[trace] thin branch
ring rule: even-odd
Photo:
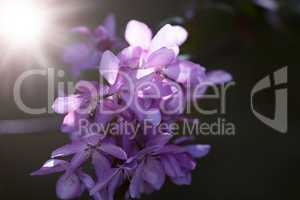
[[[0,135],[13,134],[19,134],[36,133],[40,133],[52,131],[59,131],[59,127],[61,122],[61,118],[57,117],[55,117],[47,118],[38,118],[28,119],[8,120],[0,120]]]

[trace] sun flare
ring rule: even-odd
[[[43,34],[44,26],[46,22],[46,18],[41,9],[35,4],[31,1],[7,1],[1,4],[0,11],[0,34],[2,38],[7,42],[19,45],[26,45],[34,43],[42,39]]]

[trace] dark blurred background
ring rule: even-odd
[[[300,160],[299,141],[299,118],[295,115],[299,104],[298,97],[298,77],[300,60],[300,0],[247,0],[225,1],[200,0],[196,1],[186,0],[88,0],[53,0],[48,4],[54,9],[67,10],[57,15],[54,23],[63,31],[75,25],[86,25],[93,27],[100,23],[107,14],[113,13],[117,16],[119,33],[122,38],[127,20],[134,19],[144,21],[156,31],[164,23],[180,23],[190,31],[189,39],[183,47],[183,52],[191,55],[192,60],[210,69],[222,68],[233,74],[236,85],[228,90],[226,115],[220,116],[236,125],[236,134],[232,136],[198,136],[198,142],[212,144],[212,151],[207,157],[199,161],[198,167],[193,174],[193,182],[191,186],[185,187],[180,187],[168,184],[160,191],[148,196],[144,196],[143,199],[192,199],[215,200],[265,200],[269,199],[276,200],[299,199]],[[29,199],[36,200],[40,199],[51,200],[56,199],[55,192],[55,185],[58,175],[39,177],[31,177],[29,173],[40,167],[53,150],[67,142],[67,136],[60,133],[53,125],[47,131],[25,134],[6,134],[5,129],[0,134],[0,199]],[[253,86],[263,77],[284,66],[288,66],[289,80],[288,86],[289,92],[289,116],[288,134],[283,134],[278,132],[260,122],[252,113],[250,107],[250,93]],[[16,78],[25,69],[23,62],[27,55],[23,52],[10,61],[0,66],[0,120],[14,120],[46,117],[44,116],[29,116],[21,112],[14,103],[12,89]],[[47,80],[41,77],[32,79],[25,83],[24,98],[28,104],[38,107],[47,105]],[[274,91],[270,90],[258,95],[255,101],[257,110],[272,117],[274,106]],[[44,45],[43,49],[54,67],[67,69],[61,60],[62,48],[50,43]],[[204,101],[203,106],[211,107],[216,106],[219,102],[209,101]],[[77,7],[72,11],[67,12],[69,7]],[[205,122],[206,116],[198,116]],[[82,199],[90,199],[87,195]],[[1,52],[6,51],[0,46]],[[297,104],[292,106],[292,100]]]

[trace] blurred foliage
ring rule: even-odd
[[[241,53],[240,49],[250,48],[259,55],[269,49],[269,54],[264,56],[279,54],[283,57],[295,54],[300,45],[300,0],[206,0],[200,0],[198,1],[189,1],[182,6],[185,10],[181,17],[174,17],[169,19],[169,22],[183,24],[187,27],[190,33],[190,40],[184,47],[184,53],[189,53],[196,58],[207,58],[211,56],[224,57],[235,54],[235,58],[239,59]],[[192,14],[192,18],[187,17],[187,13]],[[283,51],[279,52],[280,48]]]

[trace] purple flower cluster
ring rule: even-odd
[[[95,63],[99,68],[100,75],[105,81],[99,83],[95,82],[81,81],[76,85],[76,90],[74,94],[66,97],[59,97],[54,103],[53,108],[57,113],[65,115],[61,128],[65,132],[69,134],[71,142],[53,152],[50,159],[37,171],[31,175],[42,175],[60,172],[64,172],[56,184],[56,195],[61,199],[70,199],[77,198],[86,190],[95,200],[113,200],[118,189],[122,186],[126,188],[125,198],[140,198],[143,193],[147,194],[161,189],[167,178],[177,185],[191,185],[191,173],[196,167],[195,159],[204,157],[210,150],[210,145],[192,144],[194,138],[183,136],[176,138],[169,127],[158,130],[158,126],[163,123],[168,124],[184,119],[186,102],[196,100],[190,96],[195,93],[198,99],[205,91],[208,84],[221,84],[231,80],[231,75],[223,71],[206,72],[205,68],[180,57],[180,47],[186,40],[189,33],[181,26],[164,25],[153,38],[152,32],[147,25],[135,20],[128,22],[125,34],[125,38],[129,46],[116,55],[109,51],[104,52],[99,63]],[[125,134],[111,135],[100,132],[80,128],[81,121],[104,126],[113,122],[122,126],[128,123],[136,126],[141,125],[140,132],[133,139],[131,129],[126,130]],[[94,172],[87,171],[88,161],[92,164]],[[146,124],[150,124],[152,128],[146,130]],[[78,59],[76,58],[73,63],[77,64]],[[62,161],[62,157],[70,158]]]

